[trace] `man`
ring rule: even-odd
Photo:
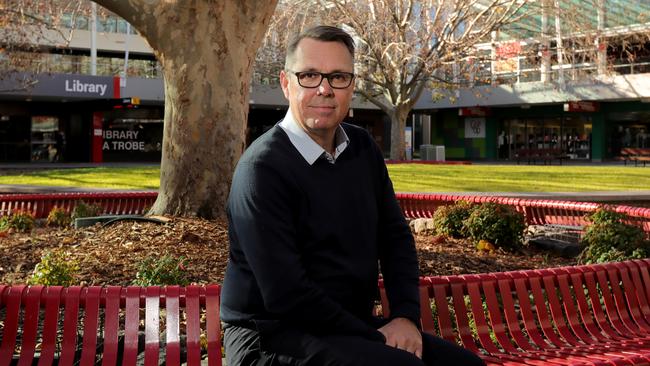
[[[338,28],[319,26],[307,30],[294,38],[288,46],[285,68],[280,74],[281,86],[290,106],[285,118],[253,143],[243,155],[235,171],[228,206],[230,238],[230,258],[222,291],[221,315],[225,324],[225,347],[228,366],[241,365],[479,365],[483,362],[469,351],[419,332],[418,267],[413,238],[400,210],[379,148],[365,130],[341,122],[348,112],[353,92],[354,43],[349,35]],[[379,266],[384,279],[391,307],[391,319],[383,321],[371,315],[376,296]]]

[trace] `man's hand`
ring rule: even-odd
[[[395,318],[385,325],[378,329],[386,338],[386,345],[407,351],[414,354],[420,359],[422,356],[422,340],[421,333],[413,323],[413,322],[405,318]]]

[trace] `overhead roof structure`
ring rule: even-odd
[[[601,3],[604,14],[604,31],[608,35],[631,33],[637,33],[641,31],[650,31],[650,1],[644,0],[558,0],[561,24],[565,35],[569,37],[577,33],[584,33],[598,30],[598,8]],[[543,1],[534,0],[525,4],[520,11],[521,18],[515,23],[501,28],[499,36],[499,40],[518,39],[539,38],[542,30],[542,7]],[[548,22],[551,34],[555,32],[555,24],[557,11],[554,0],[545,0],[548,7]],[[478,0],[485,6],[490,0]]]

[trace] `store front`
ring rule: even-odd
[[[516,157],[519,150],[525,149],[529,150],[544,149],[556,150],[561,154],[572,160],[591,160],[592,117],[587,115],[571,115],[573,116],[546,117],[510,118],[502,120],[497,140],[498,160],[512,160]]]
[[[636,110],[638,111],[611,112],[606,115],[607,122],[609,129],[608,137],[607,141],[608,149],[607,149],[609,157],[614,157],[619,156],[622,148],[650,148],[650,111]]]
[[[128,109],[120,108],[108,111],[94,112],[94,119],[101,118],[101,135],[94,128],[93,139],[93,162],[159,162],[161,158],[163,131],[163,108],[152,108]],[[96,153],[101,145],[101,155]]]

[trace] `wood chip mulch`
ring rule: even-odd
[[[99,225],[78,229],[36,228],[30,233],[0,232],[0,284],[18,284],[25,283],[44,252],[57,248],[63,248],[70,253],[70,259],[75,260],[79,263],[81,270],[77,277],[80,284],[91,285],[128,285],[135,278],[138,263],[147,257],[169,254],[178,257],[182,256],[188,259],[186,270],[188,276],[193,283],[221,283],[228,257],[228,243],[227,226],[225,222],[191,218],[174,218],[165,224],[145,222],[125,221],[103,227]],[[513,254],[497,251],[491,253],[478,251],[469,241],[441,238],[428,235],[416,235],[421,275],[440,275],[477,273],[574,265],[576,260],[562,258],[549,253],[529,248]]]

